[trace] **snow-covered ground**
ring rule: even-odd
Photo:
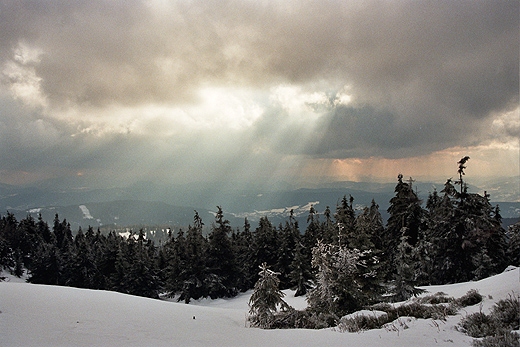
[[[481,305],[465,308],[456,316],[451,316],[445,321],[422,320],[402,318],[395,324],[396,330],[381,329],[355,333],[343,333],[335,329],[311,330],[264,330],[248,327],[246,321],[250,291],[232,299],[201,300],[188,305],[180,303],[136,297],[113,292],[28,284],[11,277],[9,282],[0,282],[0,346],[39,346],[200,346],[356,346],[470,346],[472,338],[456,331],[455,327],[463,316],[481,309]],[[520,291],[520,273],[518,267],[481,281],[439,286],[425,287],[430,293],[445,292],[450,296],[459,297],[471,289],[477,289],[485,297],[482,309],[486,312],[497,301]],[[285,300],[295,308],[302,308],[306,306],[304,299],[294,297],[292,292],[288,291]],[[408,328],[404,329],[400,323],[405,323]]]

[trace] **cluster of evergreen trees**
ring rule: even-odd
[[[418,285],[451,283],[483,278],[501,271],[509,264],[520,265],[520,224],[513,225],[507,233],[502,227],[499,207],[490,205],[489,196],[469,193],[463,178],[467,157],[459,162],[459,180],[448,180],[440,192],[434,191],[429,194],[424,207],[413,186],[413,180],[405,181],[400,174],[388,212],[390,217],[385,225],[375,201],[360,211],[354,210],[352,197],[343,197],[333,213],[328,206],[321,215],[311,206],[308,216],[306,228],[301,230],[292,213],[284,224],[273,226],[267,217],[262,217],[254,231],[246,218],[243,228],[233,229],[219,206],[208,233],[200,216],[195,212],[193,224],[175,233],[170,233],[168,240],[158,245],[146,239],[143,232],[124,238],[114,232],[105,235],[90,228],[84,233],[80,228],[74,236],[69,224],[56,216],[52,229],[40,218],[36,220],[29,216],[19,221],[9,212],[0,219],[0,266],[21,277],[26,268],[29,282],[121,291],[130,294],[157,298],[161,292],[186,302],[203,297],[230,297],[254,287],[260,277],[259,267],[278,274],[277,284],[280,289],[294,288],[297,295],[308,294],[310,309],[316,313],[337,317],[385,298],[395,300],[405,299],[419,292]]]
[[[99,230],[95,232],[90,226],[85,233],[80,228],[74,237],[66,220],[60,221],[56,214],[51,232],[48,224],[40,216],[36,222],[30,215],[18,222],[10,212],[0,220],[0,264],[17,276],[21,276],[27,269],[29,282],[43,284],[70,286],[83,288],[112,290],[140,296],[156,297],[160,283],[156,263],[156,248],[151,241],[146,240],[143,233],[126,239],[113,232],[103,236]]]

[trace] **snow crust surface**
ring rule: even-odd
[[[387,328],[354,333],[340,332],[336,329],[310,330],[305,329],[283,330],[263,330],[249,327],[246,320],[251,292],[244,293],[233,299],[200,300],[188,305],[181,303],[136,297],[113,292],[28,284],[18,280],[0,282],[0,346],[39,346],[198,346],[332,346],[470,346],[472,338],[457,331],[455,327],[466,314],[480,310],[482,305],[465,308],[455,316],[451,316],[445,321],[437,321],[402,317]],[[486,313],[497,301],[520,291],[520,273],[518,268],[513,268],[509,271],[480,281],[449,285],[422,287],[430,293],[442,292],[454,297],[460,297],[471,289],[477,289],[485,298],[481,308]],[[295,298],[292,291],[286,291],[285,301],[299,309],[306,307],[304,298]]]

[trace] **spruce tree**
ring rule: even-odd
[[[23,274],[25,267],[29,267],[32,258],[36,248],[40,240],[38,233],[38,229],[36,222],[32,216],[29,215],[19,221],[17,231],[18,237],[18,243],[17,247],[13,247],[16,253],[15,260],[15,270],[13,274],[19,277]]]
[[[267,329],[273,327],[275,315],[278,310],[286,310],[291,307],[282,299],[285,295],[279,288],[279,284],[278,273],[275,272],[269,269],[265,261],[260,267],[259,278],[254,287],[254,291],[250,298],[249,303],[250,309],[249,313],[250,315],[249,320],[252,326]]]
[[[361,305],[367,305],[373,303],[379,299],[383,293],[384,289],[383,285],[384,275],[382,264],[380,260],[382,256],[381,243],[381,236],[383,228],[382,219],[376,203],[373,200],[371,207],[365,207],[360,215],[356,219],[354,237],[350,238],[352,247],[361,251],[357,272],[362,275],[356,277],[359,284],[360,297]]]
[[[307,294],[308,290],[312,287],[312,281],[314,277],[311,269],[310,264],[303,251],[304,248],[301,242],[297,242],[294,253],[294,258],[291,264],[291,272],[288,274],[292,284],[292,289],[295,290],[295,296],[301,296]]]
[[[280,289],[286,289],[291,287],[296,283],[293,283],[290,275],[295,255],[296,244],[300,241],[300,234],[297,221],[295,219],[293,210],[290,211],[289,221],[286,222],[284,227],[280,226],[278,235],[279,243],[278,259],[276,265],[276,269],[280,274]]]
[[[251,227],[249,221],[245,217],[244,222],[243,231],[237,230],[232,239],[233,241],[233,248],[236,258],[238,275],[237,276],[237,286],[239,290],[243,292],[253,288],[257,270],[253,268],[255,263],[253,252],[254,245],[253,244],[253,236],[250,229]]]
[[[333,241],[343,246],[351,247],[350,243],[351,243],[355,233],[355,227],[356,215],[354,210],[353,205],[354,198],[350,195],[348,201],[345,195],[341,201],[341,203],[336,208],[335,219],[337,228],[336,232],[336,236]]]
[[[118,257],[123,240],[121,236],[116,235],[115,231],[111,231],[106,238],[102,235],[98,235],[99,243],[96,249],[96,261],[97,267],[101,275],[101,285],[106,289],[111,289],[116,286],[115,279],[116,277]]]
[[[303,238],[303,242],[309,258],[310,260],[311,256],[312,249],[322,237],[320,233],[319,217],[317,211],[312,204],[310,207],[309,213],[307,217],[307,227],[304,233]]]
[[[41,243],[37,248],[31,263],[31,267],[29,269],[29,273],[28,282],[39,284],[44,284],[57,285],[61,283],[62,275],[62,262],[60,252],[55,243]]]
[[[313,248],[313,252],[312,265],[317,269],[316,278],[316,286],[310,291],[308,296],[309,310],[318,316],[322,316],[328,325],[337,323],[337,320],[345,314],[352,312],[360,308],[363,302],[360,286],[358,279],[361,274],[358,271],[359,259],[365,253],[355,249],[351,249],[335,244],[326,244],[319,241],[317,246]]]
[[[127,240],[123,240],[121,236],[117,245],[118,246],[114,266],[114,271],[110,275],[111,288],[109,289],[116,291],[129,294],[129,278],[130,269],[134,259],[133,260],[134,254],[133,245],[135,241],[132,234],[131,234]]]
[[[322,224],[321,227],[322,232],[321,233],[322,237],[322,241],[325,243],[333,243],[335,238],[336,238],[336,225],[333,220],[332,217],[331,211],[329,206],[326,206],[326,208],[323,214],[323,215],[325,219]]]
[[[204,285],[208,271],[206,259],[208,244],[207,239],[202,236],[202,229],[204,225],[197,211],[195,211],[194,222],[194,226],[188,226],[188,229],[186,239],[186,260],[183,264],[180,275],[183,279],[182,291],[178,301],[182,300],[186,303],[190,302],[192,298],[197,299],[208,295],[208,289]]]
[[[506,254],[510,265],[520,266],[520,222],[518,222],[508,227],[507,237],[508,239]]]
[[[130,246],[129,253],[129,271],[127,274],[127,284],[126,292],[132,295],[154,298],[158,298],[160,283],[156,266],[153,255],[154,253],[154,246],[152,240],[145,240],[143,228],[141,229],[137,240],[128,242]]]
[[[403,182],[403,174],[398,174],[398,182],[395,188],[395,195],[390,201],[390,205],[387,211],[389,215],[383,239],[383,246],[384,262],[387,266],[386,273],[391,280],[393,265],[395,263],[397,255],[397,248],[401,240],[402,232],[404,229],[407,242],[413,247],[415,247],[424,229],[425,216],[424,211],[421,206],[421,201],[413,189],[412,184],[413,180],[411,179],[407,182]]]
[[[7,270],[13,268],[15,263],[15,254],[14,250],[12,246],[12,240],[16,234],[17,222],[14,218],[13,214],[11,219],[8,212],[8,216],[3,216],[0,220],[0,270]]]
[[[506,234],[501,225],[501,217],[498,207],[493,208],[490,202],[489,196],[485,191],[483,195],[468,192],[468,187],[463,178],[469,157],[465,156],[457,163],[459,178],[455,183],[461,186],[460,190],[456,189],[450,178],[442,189],[443,196],[438,197],[434,195],[430,197],[427,206],[429,210],[428,225],[428,233],[434,247],[432,254],[432,262],[437,265],[432,270],[432,282],[437,284],[444,283],[452,283],[479,279],[502,271],[506,265],[505,251],[506,247]]]
[[[416,296],[424,291],[416,287],[417,282],[416,277],[416,273],[414,265],[418,263],[417,254],[413,246],[410,245],[406,231],[403,227],[400,243],[397,248],[396,256],[394,264],[395,270],[392,283],[391,291],[391,297],[393,301],[401,301],[409,299],[412,296]]]
[[[253,237],[253,255],[256,269],[264,263],[264,262],[270,266],[275,266],[277,262],[278,258],[279,245],[278,242],[278,235],[277,231],[266,216],[260,218],[258,227],[255,230]],[[255,275],[255,283],[259,276]]]
[[[213,224],[211,233],[209,235],[208,252],[207,256],[208,260],[207,264],[209,273],[207,277],[205,286],[208,288],[208,294],[211,298],[226,297],[230,297],[234,296],[238,293],[237,286],[237,265],[231,242],[229,235],[232,231],[229,220],[224,219],[222,208],[217,205],[218,211],[215,217],[215,224]]]
[[[80,228],[77,233],[74,242],[74,246],[75,252],[73,262],[71,268],[71,276],[66,285],[83,288],[95,288],[94,280],[97,272],[97,268],[95,262],[93,253],[90,244]]]
[[[90,226],[86,235],[91,248],[91,251],[96,271],[92,280],[92,288],[106,290],[110,285],[109,281],[111,272],[107,269],[108,259],[112,253],[114,261],[111,264],[115,264],[115,257],[117,253],[115,250],[111,250],[108,246],[107,237],[101,233],[100,229],[98,228],[95,234],[93,230]]]

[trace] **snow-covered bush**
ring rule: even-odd
[[[365,330],[375,329],[379,329],[385,324],[389,322],[389,317],[388,313],[380,311],[370,311],[366,312],[364,311],[361,313],[356,313],[352,314],[342,317],[338,325],[338,329],[343,332],[345,331],[350,332],[357,332]]]
[[[438,292],[432,295],[428,295],[421,297],[414,298],[413,300],[421,304],[432,304],[449,303],[451,302],[455,299],[451,297],[448,297],[446,293],[440,292]]]
[[[415,299],[410,302],[404,303],[400,305],[392,305],[388,303],[380,303],[369,306],[370,311],[364,311],[348,315],[341,318],[338,327],[341,331],[356,332],[363,330],[383,328],[386,324],[394,321],[400,317],[411,317],[421,319],[446,320],[447,316],[457,314],[457,306],[452,303],[460,299],[448,298],[444,293],[437,294],[423,298],[424,300]],[[439,301],[439,303],[430,303],[433,301]]]
[[[482,302],[483,298],[481,294],[477,291],[477,290],[473,289],[469,291],[466,294],[460,298],[456,299],[453,304],[463,307],[472,306]]]
[[[441,320],[445,320],[447,315],[452,315],[456,314],[456,309],[451,305],[436,304],[434,305],[423,305],[416,302],[412,302],[404,305],[397,306],[395,309],[398,316],[409,316],[417,318]]]
[[[491,310],[490,316],[481,312],[473,313],[462,319],[459,325],[461,331],[462,331],[468,335],[477,338],[495,336],[497,337],[503,335],[508,334],[513,330],[518,330],[520,323],[520,301],[518,296],[510,295],[509,299],[501,300],[495,304]]]
[[[520,329],[520,297],[517,295],[511,295],[507,299],[501,300],[497,302],[491,311],[491,315],[500,327],[502,327],[507,330],[516,330]]]
[[[481,312],[477,312],[464,317],[459,324],[461,331],[472,337],[478,338],[488,336],[494,335],[497,331],[496,322],[489,316]]]
[[[520,335],[514,332],[507,332],[500,335],[494,336],[490,336],[486,337],[481,340],[474,340],[471,346],[478,347],[505,347],[503,346],[512,347],[520,347]]]
[[[316,321],[310,312],[305,310],[297,310],[291,307],[287,308],[289,309],[275,313],[272,321],[271,328],[276,329],[317,329]]]

